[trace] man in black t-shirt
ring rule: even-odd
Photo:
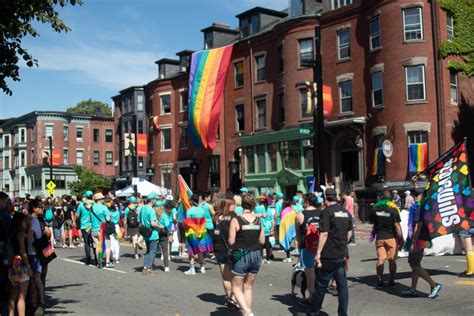
[[[389,262],[390,280],[389,282],[390,286],[395,286],[395,281],[394,280],[397,267],[396,262],[399,246],[403,244],[401,227],[400,224],[401,221],[398,208],[394,203],[390,201],[390,192],[386,190],[383,193],[383,198],[375,204],[370,215],[369,220],[374,226],[374,230],[376,237],[377,260],[376,267],[378,281],[377,285],[378,289],[383,287],[383,278],[384,264],[387,259]]]
[[[326,207],[321,214],[319,230],[320,234],[318,247],[316,255],[316,260],[318,271],[316,278],[315,291],[314,289],[309,312],[312,315],[318,315],[321,310],[322,306],[329,282],[332,278],[336,279],[338,295],[338,315],[347,315],[349,297],[348,296],[347,278],[345,268],[345,263],[348,259],[349,255],[347,244],[351,237],[352,229],[352,219],[348,211],[341,206],[337,204],[337,192],[330,187],[325,190]]]

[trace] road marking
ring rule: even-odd
[[[59,258],[59,259],[64,261],[78,264],[85,265],[85,263],[83,262],[78,261],[70,259],[64,258]],[[107,268],[105,267],[102,269],[112,271],[124,274],[128,273],[127,272],[113,268]],[[90,267],[94,267],[96,266],[92,266]]]
[[[457,281],[459,282],[455,282],[455,284],[468,285],[470,285],[474,286],[474,281]]]
[[[456,259],[456,261],[461,262],[467,262],[467,260],[465,259]]]

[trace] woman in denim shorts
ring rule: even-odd
[[[260,219],[253,214],[256,204],[254,195],[245,193],[242,197],[243,214],[233,219],[230,224],[228,245],[233,249],[232,254],[232,274],[234,275],[232,279],[232,291],[237,301],[245,316],[253,315],[251,310],[252,300],[252,289],[253,283],[261,265],[262,261],[261,251],[262,247],[265,242],[265,236]]]

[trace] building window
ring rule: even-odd
[[[164,151],[171,150],[171,128],[169,127],[167,128],[162,128],[161,131],[161,150]]]
[[[256,146],[257,162],[257,172],[261,173],[265,173],[266,171],[266,164],[265,149],[265,145],[263,144]]]
[[[266,80],[265,79],[265,55],[255,56],[256,70],[256,76],[257,82]]]
[[[266,101],[265,99],[261,99],[256,101],[257,122],[256,127],[257,129],[261,129],[266,128]]]
[[[373,50],[381,47],[380,25],[380,17],[379,16],[372,18],[370,21],[370,41],[371,49]]]
[[[408,135],[409,145],[413,144],[428,143],[428,132],[426,131],[410,131],[412,132],[408,132]]]
[[[372,105],[375,107],[379,106],[383,106],[383,76],[381,71],[372,74]]]
[[[272,143],[267,145],[268,149],[269,167],[269,171],[272,172],[276,172],[277,170],[277,152],[278,146],[277,148],[277,143]]]
[[[100,134],[99,129],[94,128],[93,131],[93,139],[94,143],[98,143],[99,141],[99,137],[100,135],[99,136],[99,132]]]
[[[351,57],[350,48],[350,29],[346,29],[342,30],[337,33],[338,41],[338,59],[341,60],[349,59]]]
[[[105,159],[106,165],[112,165],[113,163],[113,152],[111,151],[106,151],[105,154]]]
[[[234,65],[234,72],[235,88],[243,87],[244,83],[243,64],[243,63],[241,60],[240,62],[236,62]]]
[[[244,107],[244,104],[238,104],[235,106],[236,110],[236,128],[237,132],[244,131],[245,129]]]
[[[32,149],[31,152],[31,165],[32,165],[34,166],[36,162],[35,151],[35,149]]]
[[[10,157],[8,156],[4,156],[4,162],[3,166],[5,166],[2,168],[6,169],[10,169],[11,168],[10,163]]]
[[[422,14],[421,7],[417,7],[415,8],[411,8],[403,9],[404,35],[404,40],[407,41],[418,40],[422,40],[423,38],[422,18]]]
[[[98,151],[94,151],[93,154],[93,161],[94,165],[99,165],[100,161],[100,152]]]
[[[35,129],[33,126],[31,129],[31,140],[32,142],[35,141]]]
[[[254,147],[252,146],[250,146],[245,148],[245,152],[246,168],[246,173],[249,174],[255,173],[255,168],[254,151]]]
[[[450,42],[454,37],[454,20],[453,15],[449,12],[446,13],[447,21],[447,38]]]
[[[282,158],[283,168],[289,168],[295,170],[301,170],[301,163],[300,144],[300,140],[294,140],[292,141],[285,141],[281,143],[281,150],[280,148]]]
[[[281,123],[285,122],[285,114],[284,97],[284,93],[282,92],[281,91],[278,95],[278,100],[279,118],[279,122]]]
[[[20,167],[25,167],[26,165],[26,153],[23,151],[21,151],[20,154]]]
[[[113,130],[111,129],[106,129],[105,132],[105,142],[108,143],[112,143],[113,141]]]
[[[209,159],[210,159],[209,163],[209,167],[210,187],[212,188],[216,188],[220,187],[220,156],[218,155],[211,155]]]
[[[180,127],[181,131],[180,142],[180,148],[183,149],[188,148],[188,126],[186,125],[181,125]]]
[[[65,141],[68,141],[69,133],[69,127],[67,126],[63,126],[63,136]]]
[[[4,149],[5,148],[9,148],[10,146],[10,136],[8,135],[4,135],[3,142]]]
[[[278,64],[279,68],[278,68],[280,73],[284,71],[284,63],[283,50],[283,46],[281,43],[277,48],[277,52]]]
[[[424,67],[422,64],[417,66],[411,66],[405,67],[406,77],[406,85],[407,101],[414,101],[425,100],[425,84]]]
[[[76,164],[79,165],[83,165],[83,150],[76,150]]]
[[[311,117],[312,113],[308,113],[308,92],[306,88],[306,87],[299,89],[299,97],[301,113],[301,117]]]
[[[183,112],[188,110],[188,91],[183,89],[184,90],[180,90],[179,95],[180,93],[180,112]]]
[[[451,70],[450,71],[450,101],[453,103],[457,103],[458,101],[458,85],[457,74],[455,71]]]
[[[48,139],[50,137],[54,138],[53,137],[53,130],[54,126],[52,125],[45,125],[45,137]]]
[[[164,64],[160,64],[159,67],[159,77],[160,79],[164,79],[166,75],[166,69]]]
[[[26,141],[26,130],[27,129],[23,128],[21,129],[20,130],[20,143],[25,143]]]
[[[189,55],[184,55],[180,56],[180,71],[182,72],[186,72],[188,70],[189,64]]]
[[[21,176],[21,185],[20,190],[26,190],[26,178],[25,176]]]
[[[311,67],[313,62],[314,57],[313,48],[313,40],[312,38],[308,38],[306,39],[302,39],[298,41],[299,43],[299,66],[302,67]]]
[[[313,169],[313,151],[314,153],[312,139],[305,139],[303,140],[304,160],[304,167],[306,170]]]
[[[144,96],[142,95],[137,95],[137,111],[143,111],[144,109]]]
[[[348,81],[340,82],[339,85],[340,105],[341,113],[351,112],[353,111],[352,104],[352,80]]]
[[[212,32],[207,32],[205,35],[205,40],[204,47],[205,49],[209,49],[213,48],[213,36]]]
[[[240,23],[240,27],[241,37],[245,37],[249,35],[253,34],[259,31],[258,19],[258,15],[255,15],[250,17],[241,19]]]
[[[171,94],[163,94],[165,95],[160,95],[161,107],[161,114],[166,114],[171,113]]]
[[[332,9],[337,9],[353,3],[354,0],[333,0],[331,1],[332,5]]]
[[[139,120],[138,123],[138,134],[143,134],[144,132],[144,122],[141,120]]]
[[[68,162],[68,158],[69,150],[67,149],[63,149],[63,163],[64,165],[68,165],[69,164]]]
[[[81,127],[77,127],[76,130],[76,141],[78,142],[82,142],[83,140],[83,128]]]

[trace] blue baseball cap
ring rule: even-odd
[[[132,196],[127,200],[131,203],[136,203],[137,201],[137,199],[133,196]]]
[[[277,193],[279,194],[276,194],[276,198],[279,199],[283,198],[285,196],[281,193]]]
[[[164,206],[165,203],[163,201],[159,200],[154,204],[154,207],[159,207]]]
[[[243,187],[239,190],[243,193],[248,193],[249,192],[248,189],[249,188]]]
[[[147,197],[148,200],[155,199],[159,199],[159,196],[152,192],[153,193],[148,194]]]
[[[83,194],[83,197],[90,198],[93,196],[93,192],[89,190],[87,191]]]

